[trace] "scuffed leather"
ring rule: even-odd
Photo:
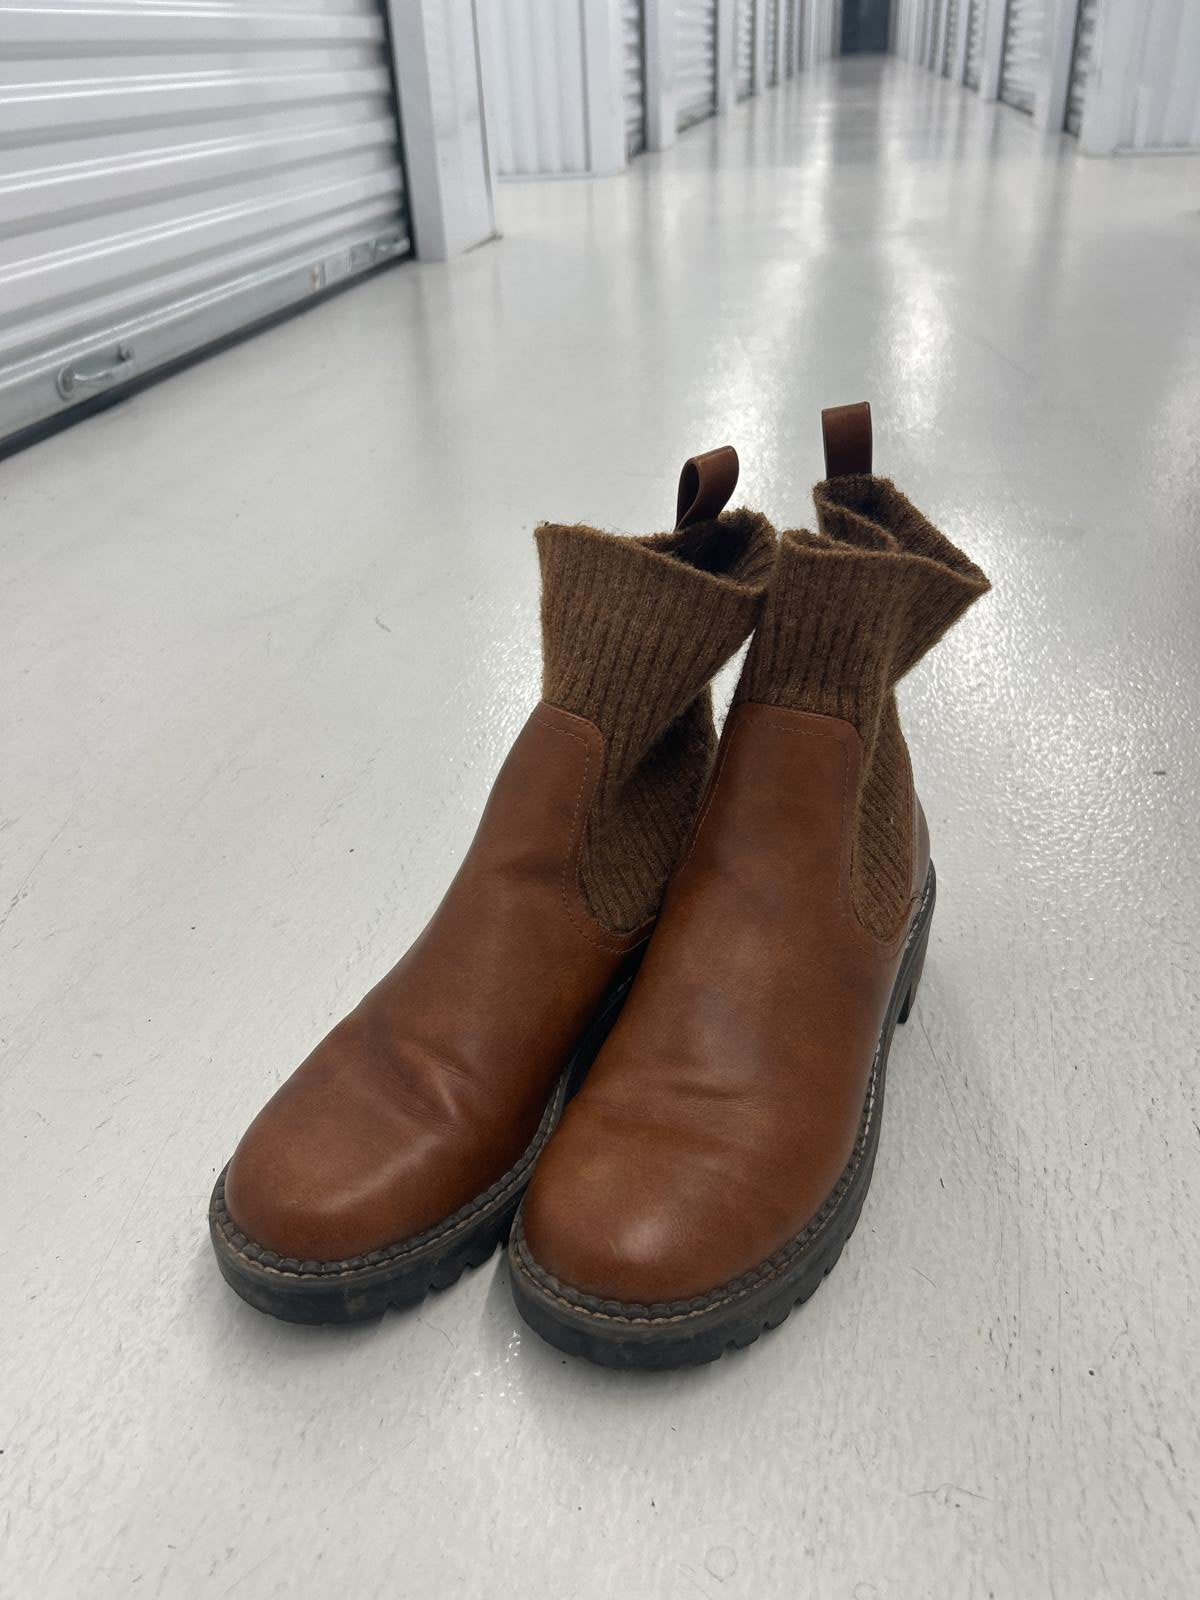
[[[328,1036],[274,1096],[247,1131],[228,1170],[225,1191],[230,1216],[251,1240],[284,1256],[317,1261],[343,1260],[409,1238],[456,1212],[505,1173],[529,1144],[569,1054],[619,972],[650,930],[615,937],[591,918],[579,886],[578,862],[586,817],[602,770],[605,743],[594,724],[542,703],[532,714],[502,767],[465,860],[433,918],[402,960]]]
[[[838,719],[744,702],[731,713],[708,801],[667,895],[655,934],[621,1016],[540,1162],[524,1203],[524,1239],[539,1265],[567,1285],[614,1301],[646,1305],[698,1296],[752,1269],[798,1233],[820,1208],[851,1156],[873,1057],[928,861],[928,845],[913,850],[913,902],[894,940],[881,944],[857,922],[850,899],[850,855],[862,749],[854,727]]]

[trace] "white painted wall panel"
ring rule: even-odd
[[[476,0],[489,135],[494,169],[499,176],[553,176],[585,173],[588,169],[588,147],[585,107],[583,19],[578,5],[555,0]]]
[[[1144,0],[1139,9],[1140,28],[1120,126],[1118,147],[1126,149],[1168,149],[1200,146],[1200,0]]]
[[[1077,137],[1081,125],[1091,70],[1098,12],[1098,0],[1080,0],[1076,18],[1064,129]]]
[[[961,6],[960,0],[947,0],[945,17],[941,71],[944,76],[952,76],[956,55]]]
[[[645,149],[645,81],[644,10],[643,0],[621,0],[622,93],[625,110],[626,157],[632,157]]]
[[[810,67],[827,59],[840,49],[840,9],[836,0],[804,0],[798,11],[799,42],[798,53],[801,66]]]
[[[735,77],[737,98],[743,99],[752,95],[755,89],[754,78],[755,28],[756,7],[755,0],[737,0],[735,20]]]
[[[674,27],[676,110],[677,127],[681,130],[713,114],[716,109],[716,39],[717,29],[716,0],[675,0]]]
[[[1005,103],[1027,114],[1033,111],[1043,53],[1046,12],[1045,0],[1009,0],[1006,17],[999,97]]]
[[[779,23],[780,0],[766,0],[764,19],[765,23],[765,44],[766,84],[773,86],[779,82],[778,65]]]
[[[894,7],[892,27],[893,48],[895,53],[910,61],[926,63],[930,23],[929,9],[932,0],[894,0]]]
[[[967,87],[979,90],[982,65],[988,0],[970,0],[967,20],[968,34],[964,81]]]
[[[0,149],[0,435],[8,434],[257,320],[410,246],[397,118],[384,17],[379,0],[263,0],[202,5],[190,0],[27,1],[0,5],[0,125],[6,134]]]
[[[404,141],[406,194],[418,251],[424,260],[446,260],[495,237],[491,171],[479,70],[479,47],[474,0],[387,0],[393,60]]]

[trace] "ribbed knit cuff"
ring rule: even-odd
[[[739,510],[676,532],[644,538],[621,538],[582,526],[541,525],[536,533],[541,569],[545,701],[594,722],[605,737],[605,770],[588,822],[580,879],[592,910],[609,928],[639,928],[654,914],[703,792],[716,744],[708,682],[753,630],[774,563],[775,539],[769,524],[756,514]]]
[[[851,892],[860,920],[880,939],[890,938],[904,917],[911,892],[912,790],[907,751],[896,709],[894,685],[990,585],[981,570],[934,528],[889,481],[871,476],[846,476],[825,480],[814,489],[819,532],[788,532],[781,536],[778,561],[737,693],[740,698],[843,719],[859,730],[863,754],[852,851]]]
[[[855,723],[867,738],[884,696],[990,585],[981,570],[937,530],[888,480],[866,476],[825,480],[814,491],[820,532],[792,531],[781,536],[777,566],[738,693],[739,697],[840,717]]]
[[[659,736],[682,714],[754,628],[774,561],[775,538],[768,522],[754,512],[736,511],[690,529],[645,538],[619,537],[587,527],[543,524],[535,531],[542,574],[543,697],[550,703],[594,722],[605,735],[608,749],[607,788],[619,785]]]

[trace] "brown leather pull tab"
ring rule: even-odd
[[[677,501],[677,529],[683,529],[699,522],[716,518],[726,506],[736,487],[739,474],[739,461],[735,448],[727,445],[690,458],[684,465],[680,476]]]
[[[870,405],[866,401],[853,404],[827,408],[822,411],[822,427],[827,478],[872,473],[872,426]]]

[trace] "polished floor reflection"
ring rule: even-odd
[[[0,815],[5,1361],[0,1366],[6,1590],[17,1596],[510,1596],[690,1600],[690,1596],[1180,1600],[1197,1592],[1197,1036],[1199,1032],[1200,310],[1196,158],[1089,161],[1016,114],[898,63],[835,64],[741,107],[614,180],[501,187],[502,240],[448,266],[403,266],[0,466],[0,644],[6,685]],[[880,1164],[863,1220],[836,1273],[799,1315],[747,1353],[697,1373],[639,1380],[566,1363],[517,1325],[498,1262],[411,1314],[350,1334],[289,1329],[255,1315],[217,1281],[203,1226],[212,1179],[264,1094],[397,955],[436,901],[538,682],[533,523],[545,516],[644,532],[667,523],[681,459],[728,438],[742,451],[744,495],[786,526],[805,522],[819,463],[819,407],[867,396],[875,403],[878,463],[991,574],[996,587],[904,688],[904,704],[939,875],[939,906],[918,1010],[894,1049]]]

